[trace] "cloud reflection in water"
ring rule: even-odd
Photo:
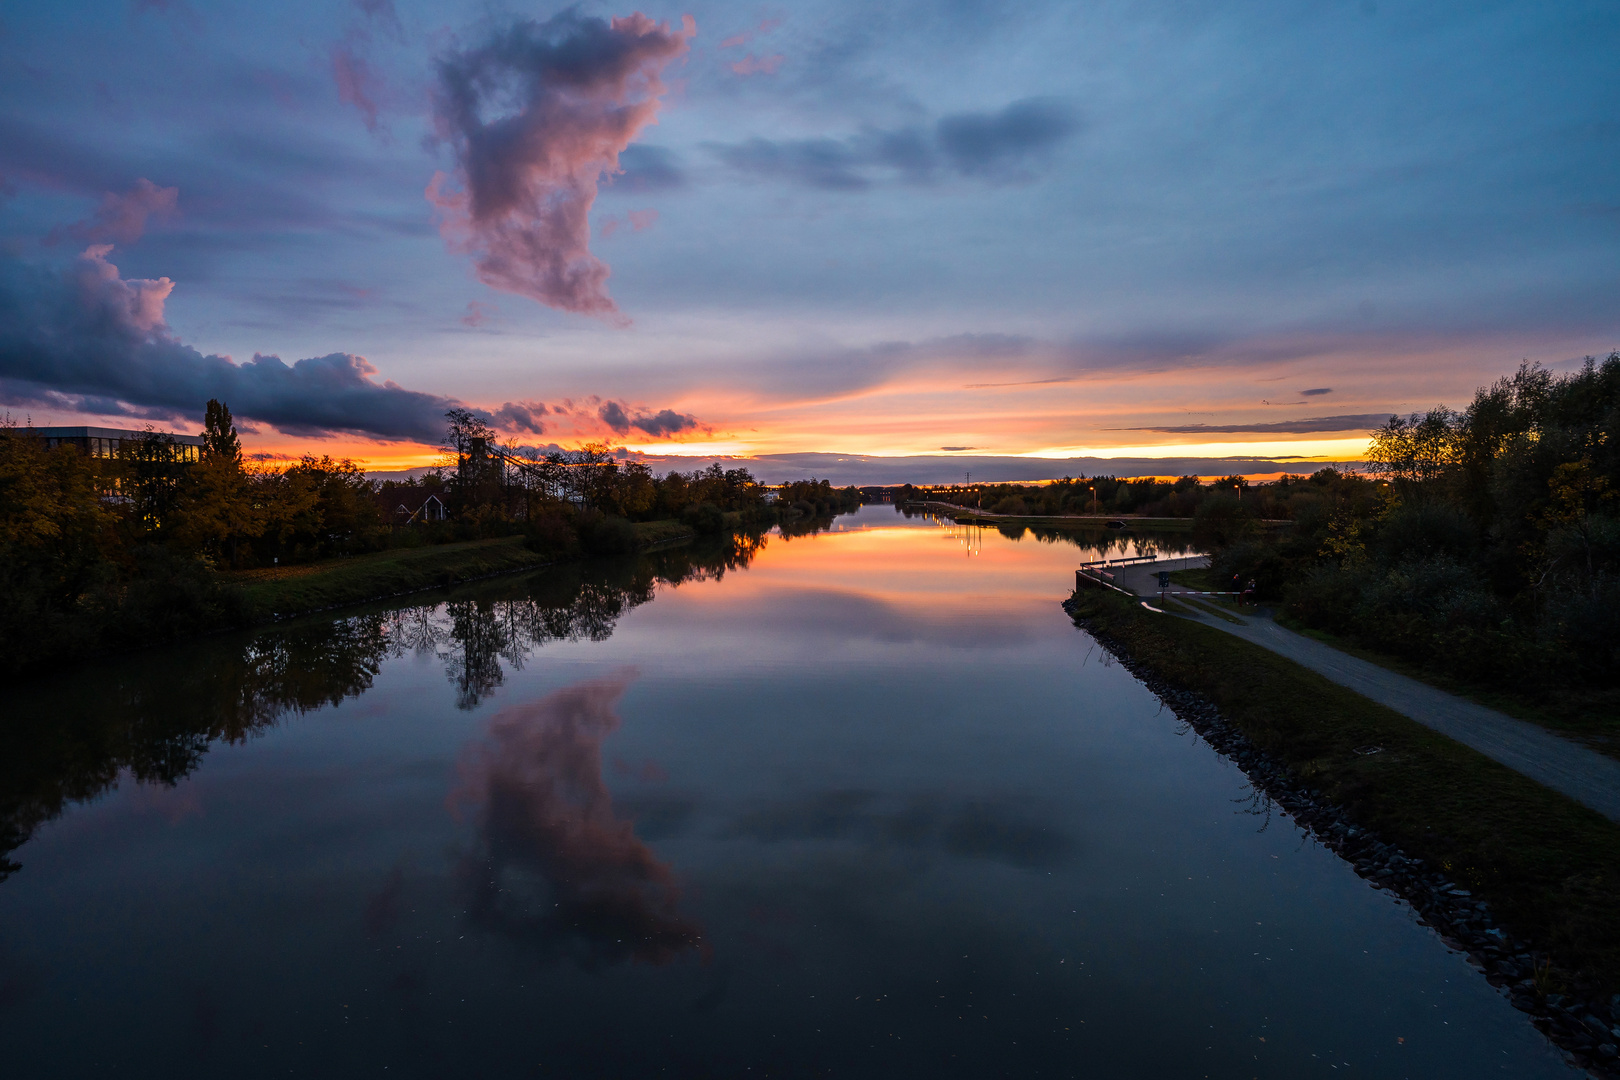
[[[602,774],[602,740],[620,726],[615,706],[633,676],[623,674],[566,688],[537,701],[508,708],[491,719],[486,736],[465,746],[458,767],[460,783],[449,799],[453,811],[468,805],[474,809],[477,848],[459,862],[458,875],[470,915],[477,924],[533,945],[549,959],[571,959],[589,968],[629,961],[666,965],[688,950],[706,953],[700,928],[676,910],[679,893],[672,872],[633,831],[633,822],[617,816]]]

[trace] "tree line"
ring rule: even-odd
[[[906,484],[894,490],[897,502],[938,501],[1000,515],[1053,517],[1126,515],[1171,518],[1226,517],[1246,506],[1248,517],[1282,516],[1285,510],[1273,502],[1269,485],[1255,485],[1238,474],[1205,480],[1199,476],[1119,478],[1109,474],[1090,477],[1069,477],[1042,484],[1009,483],[944,485],[924,488]]]
[[[1261,596],[1281,601],[1284,616],[1462,678],[1528,690],[1551,686],[1612,686],[1620,681],[1620,353],[1560,376],[1530,363],[1478,392],[1469,406],[1394,417],[1373,433],[1365,476],[1325,470],[1308,480],[1270,484],[1273,500],[1294,523],[1286,530],[1265,533],[1236,518],[1216,546],[1216,571],[1256,582]]]
[[[543,454],[500,443],[486,424],[463,409],[448,413],[444,464],[421,478],[375,483],[351,460],[309,455],[284,466],[257,465],[245,460],[229,407],[210,400],[197,461],[183,460],[172,436],[153,431],[123,443],[110,459],[92,456],[71,445],[48,446],[27,427],[0,423],[0,595],[0,670],[18,670],[51,660],[143,644],[246,621],[250,616],[228,573],[393,548],[523,533],[530,547],[562,558],[578,554],[624,554],[642,546],[634,522],[670,519],[685,522],[691,533],[712,534],[754,525],[825,518],[860,505],[858,492],[813,479],[769,490],[744,469],[709,468],[657,477],[642,463],[616,461],[603,445]],[[445,507],[444,518],[403,526],[390,508],[432,495]]]

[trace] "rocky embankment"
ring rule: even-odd
[[[1608,999],[1567,989],[1573,981],[1530,943],[1518,940],[1495,924],[1488,905],[1438,871],[1353,823],[1344,810],[1297,780],[1283,764],[1269,757],[1203,696],[1171,684],[1131,656],[1117,639],[1081,620],[1090,635],[1210,745],[1242,769],[1258,793],[1300,825],[1315,840],[1348,861],[1359,875],[1409,904],[1421,922],[1435,929],[1448,946],[1467,955],[1468,962],[1498,988],[1577,1064],[1599,1077],[1620,1080],[1620,993]],[[1074,616],[1072,605],[1066,601],[1064,609]]]

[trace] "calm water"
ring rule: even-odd
[[[1182,728],[1058,609],[1083,553],[1070,543],[948,528],[872,506],[818,535],[666,553],[632,566],[570,567],[385,609],[196,644],[86,669],[49,686],[11,691],[0,751],[0,846],[18,868],[0,885],[0,1056],[6,1076],[1113,1077],[1572,1076],[1524,1019],[1408,913],[1255,802],[1243,776]]]

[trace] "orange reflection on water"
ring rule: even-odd
[[[730,587],[691,596],[691,602],[731,604],[748,594],[803,589],[805,581],[815,581],[818,588],[852,591],[891,604],[956,602],[989,605],[1062,599],[1073,586],[1075,567],[1098,554],[1096,548],[1064,540],[1046,541],[1029,532],[1013,542],[992,529],[953,525],[884,524],[880,522],[788,540],[774,537]],[[1132,554],[1155,543],[1152,538],[1107,534],[1096,539],[1114,545],[1111,554]],[[883,512],[874,507],[862,512],[863,517]]]

